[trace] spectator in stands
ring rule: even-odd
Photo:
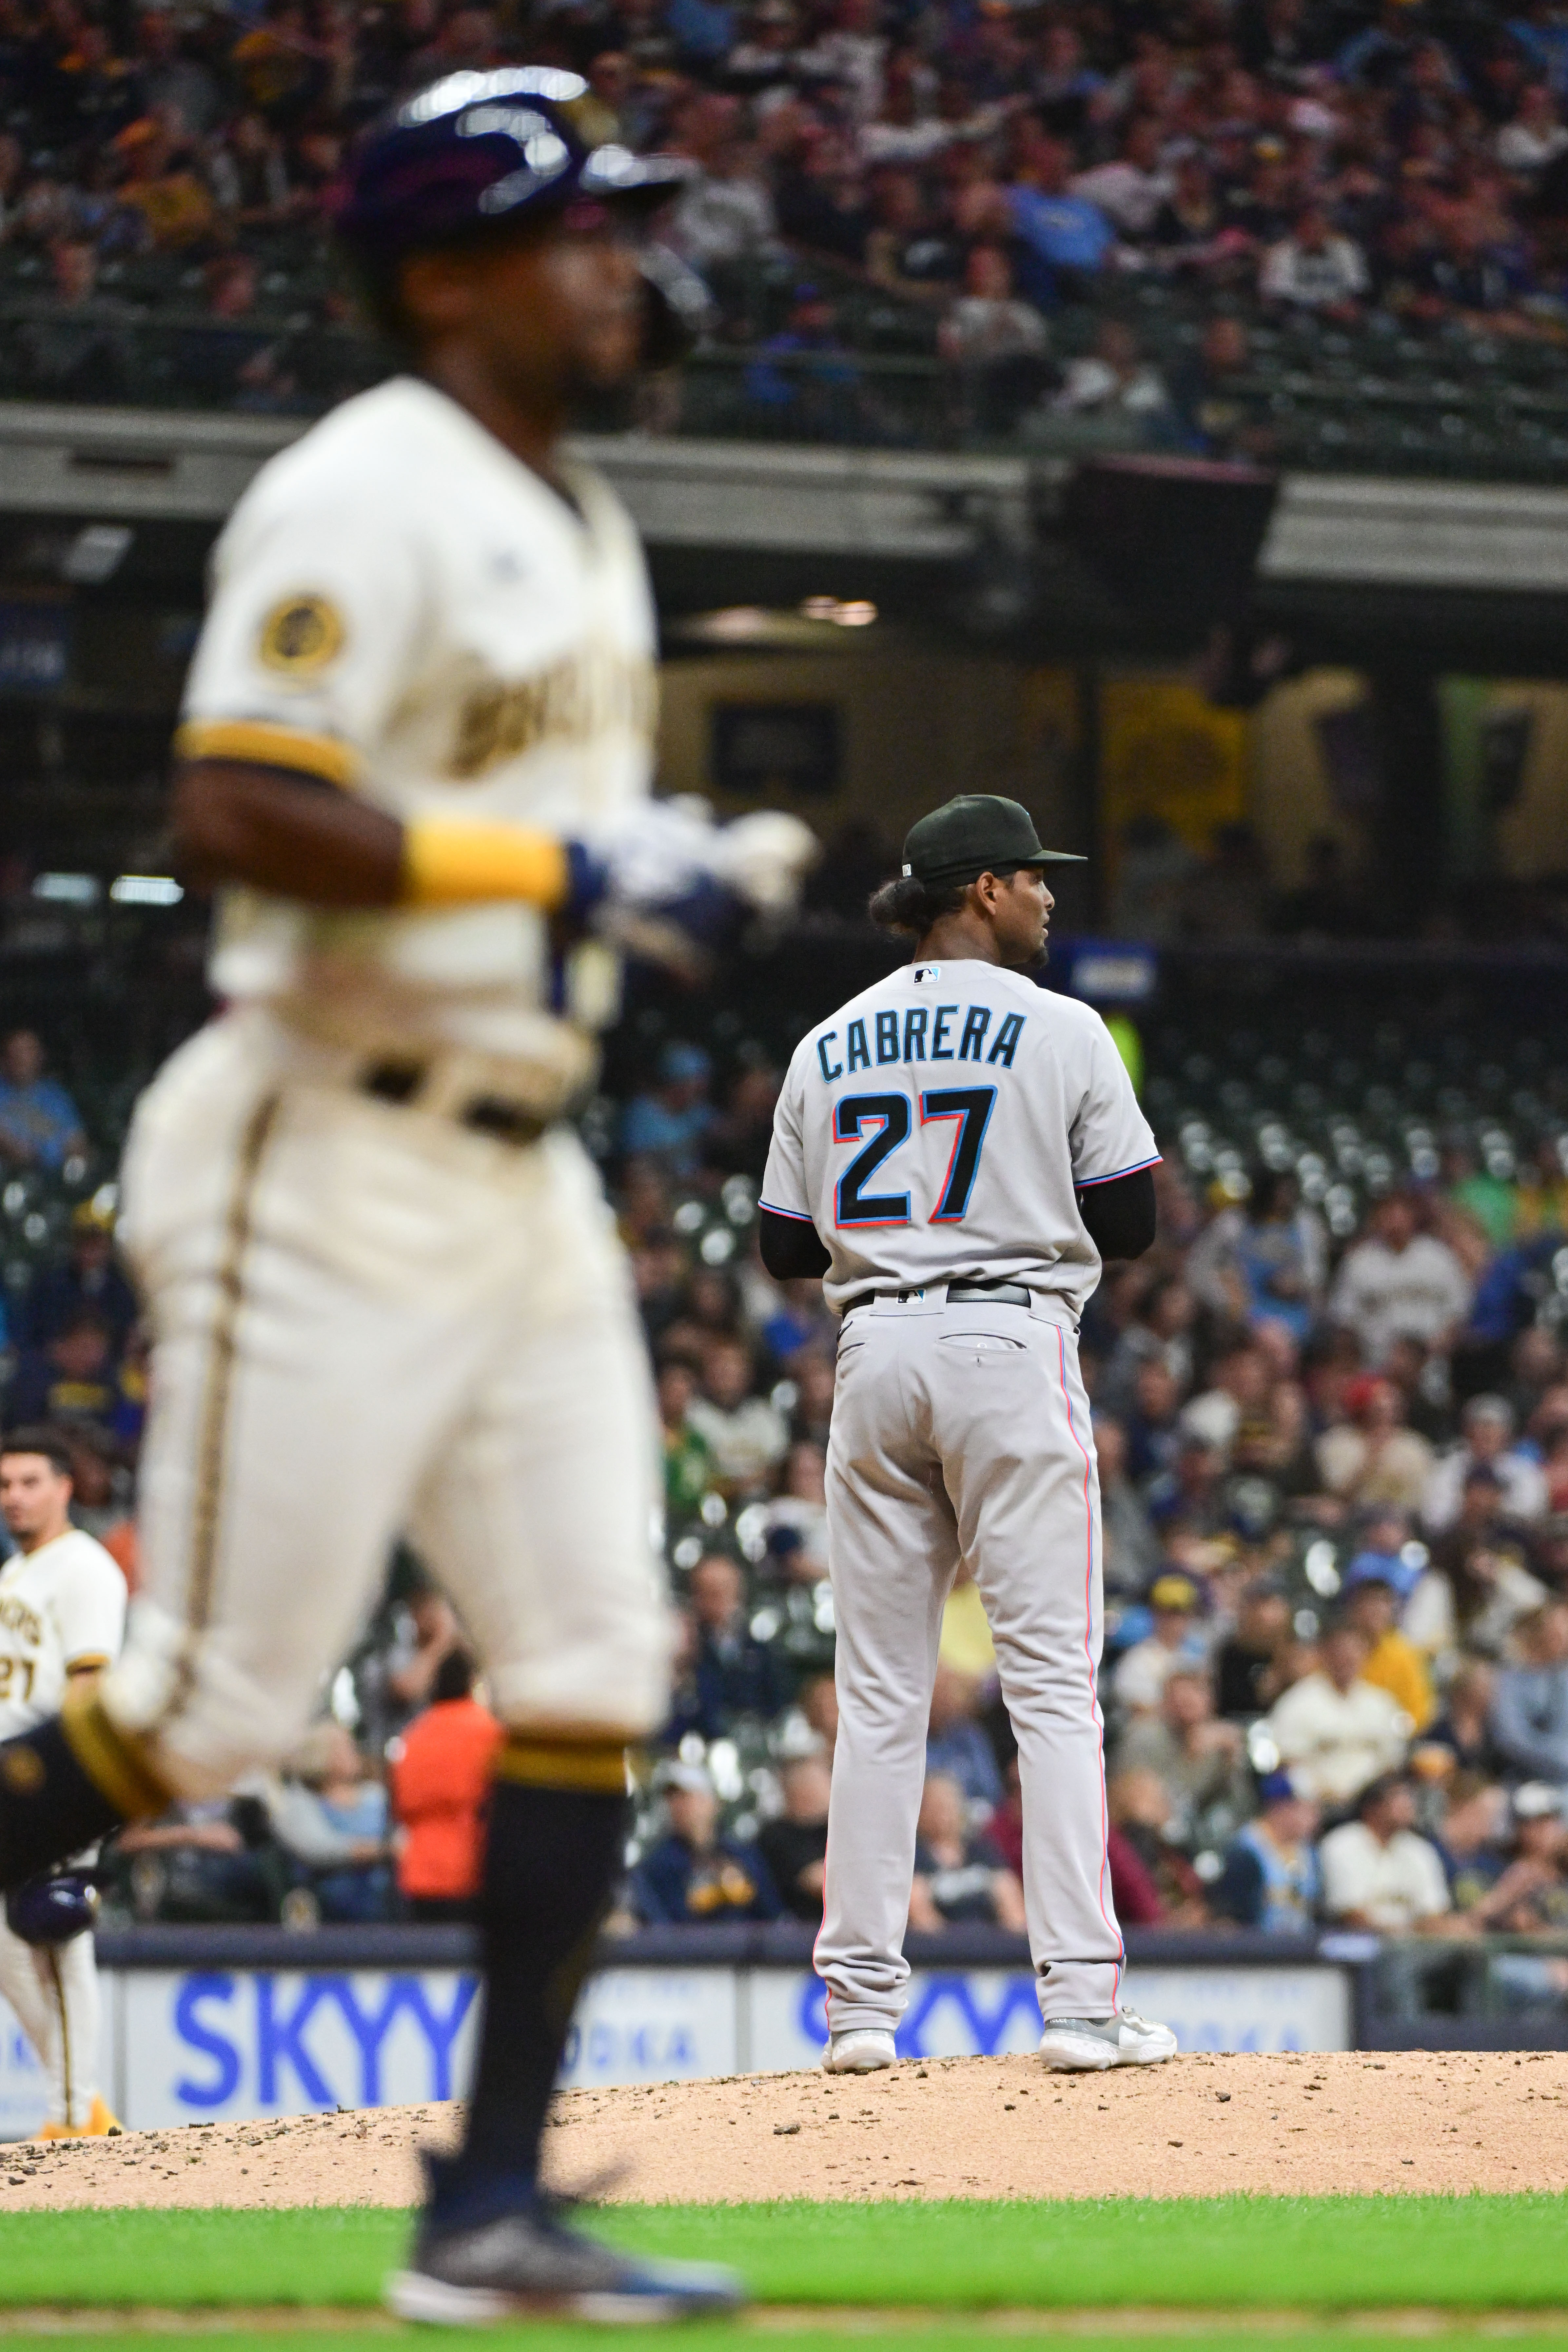
[[[1491,1738],[1490,1717],[1496,1692],[1496,1671],[1486,1660],[1472,1660],[1462,1664],[1447,1685],[1442,1712],[1424,1735],[1422,1745],[1427,1750],[1437,1750],[1451,1760],[1451,1769],[1489,1780],[1496,1771],[1497,1759]]]
[[[733,1559],[715,1552],[700,1560],[690,1573],[689,1600],[697,1638],[692,1670],[695,1691],[695,1713],[690,1726],[707,1738],[718,1738],[742,1717],[770,1718],[781,1709],[788,1694],[773,1652],[752,1634],[746,1613],[744,1575]]]
[[[1238,1831],[1226,1853],[1223,1873],[1211,1899],[1215,1915],[1242,1927],[1274,1935],[1310,1935],[1321,1894],[1321,1876],[1314,1840],[1320,1808],[1311,1799],[1297,1795],[1289,1772],[1279,1770],[1264,1775],[1258,1787],[1259,1811]]]
[[[1509,1859],[1492,1885],[1467,1912],[1467,1924],[1477,1931],[1511,1935],[1562,1935],[1568,1925],[1568,1827],[1564,1824],[1563,1790],[1553,1783],[1528,1782],[1513,1790],[1510,1806],[1510,1835]],[[1568,1971],[1559,1958],[1547,1982],[1554,1991],[1568,1990]],[[1541,1979],[1527,1975],[1522,1985],[1514,1971],[1514,1987],[1540,1996]]]
[[[646,1853],[632,1875],[628,1897],[636,1918],[648,1924],[716,1925],[737,1920],[767,1920],[779,1916],[781,1904],[766,1864],[758,1849],[718,1835],[719,1806],[710,1778],[702,1766],[677,1761],[661,1767],[658,1776],[668,1825],[666,1834]]]
[[[10,1031],[0,1046],[0,1161],[58,1172],[68,1159],[85,1152],[86,1141],[79,1113],[66,1088],[46,1074],[44,1049],[36,1033],[24,1027]]]
[[[1239,1598],[1236,1624],[1215,1653],[1216,1709],[1222,1717],[1245,1722],[1263,1715],[1280,1694],[1279,1669],[1282,1653],[1292,1635],[1291,1610],[1283,1585],[1265,1576],[1246,1586]]]
[[[1409,1719],[1415,1735],[1425,1732],[1436,1712],[1430,1675],[1421,1652],[1399,1628],[1400,1602],[1394,1585],[1377,1559],[1353,1561],[1342,1582],[1344,1620],[1364,1635],[1370,1648],[1360,1670],[1363,1680],[1387,1692]]]
[[[1434,1453],[1427,1441],[1405,1424],[1401,1394],[1393,1382],[1375,1374],[1362,1376],[1347,1384],[1342,1397],[1346,1419],[1325,1429],[1315,1444],[1317,1461],[1324,1489],[1357,1508],[1379,1507],[1415,1511],[1429,1489],[1435,1465]]]
[[[1414,1339],[1424,1349],[1449,1347],[1468,1311],[1471,1287],[1457,1257],[1447,1244],[1420,1228],[1418,1208],[1409,1193],[1394,1192],[1377,1203],[1368,1220],[1364,1236],[1347,1252],[1330,1292],[1328,1314],[1354,1333],[1371,1367],[1383,1368],[1398,1339]]]
[[[1101,1503],[1104,1584],[1108,1593],[1131,1598],[1146,1591],[1160,1564],[1160,1546],[1140,1491],[1127,1473],[1127,1436],[1121,1423],[1097,1411],[1093,1423]]]
[[[979,1688],[974,1679],[939,1661],[932,1687],[927,1745],[927,1772],[960,1788],[966,1802],[978,1811],[993,1810],[1001,1799],[1002,1784],[995,1753],[978,1719]]]
[[[1259,275],[1258,289],[1262,299],[1342,322],[1353,321],[1370,282],[1364,256],[1352,238],[1335,233],[1327,212],[1314,205],[1300,214],[1291,234],[1268,248]]]
[[[719,1484],[732,1496],[752,1496],[761,1493],[785,1456],[790,1431],[780,1410],[768,1399],[753,1393],[754,1365],[748,1348],[740,1340],[718,1339],[708,1346],[703,1358],[701,1391],[688,1408],[687,1421],[711,1450]]]
[[[68,1256],[64,1262],[39,1267],[29,1283],[18,1318],[18,1336],[26,1346],[43,1346],[84,1313],[107,1327],[117,1352],[122,1347],[139,1313],[135,1295],[113,1256],[113,1217],[92,1202],[83,1202],[72,1213]]]
[[[252,1794],[177,1804],[154,1820],[133,1822],[117,1833],[102,1860],[104,1869],[138,1921],[195,1925],[276,1925],[289,1871],[273,1839],[265,1809]]]
[[[1320,1218],[1301,1202],[1295,1171],[1258,1168],[1252,1174],[1246,1205],[1220,1210],[1189,1255],[1186,1274],[1195,1294],[1209,1307],[1246,1325],[1279,1322],[1299,1343],[1307,1337],[1321,1306],[1327,1271],[1326,1236]]]
[[[1524,1566],[1517,1549],[1505,1537],[1469,1542],[1451,1552],[1445,1545],[1445,1564],[1422,1580],[1407,1608],[1405,1631],[1446,1671],[1460,1649],[1484,1658],[1496,1659],[1508,1655],[1515,1628],[1548,1598],[1547,1590]]]
[[[498,1721],[473,1694],[474,1664],[465,1649],[455,1648],[446,1653],[435,1673],[429,1706],[410,1724],[390,1761],[389,1790],[393,1813],[404,1834],[397,1856],[397,1884],[409,1916],[419,1922],[465,1922],[473,1918],[482,1864],[486,1811],[494,1755],[502,1735]]]
[[[1116,1838],[1139,1864],[1142,1879],[1134,1882],[1137,1893],[1151,1885],[1160,1910],[1160,1924],[1173,1927],[1198,1927],[1208,1921],[1208,1909],[1204,1885],[1180,1842],[1183,1826],[1180,1809],[1158,1775],[1146,1769],[1116,1773],[1108,1784],[1108,1805],[1112,1838],[1108,1843],[1114,1875]]]
[[[931,1933],[959,1923],[994,1925],[1019,1935],[1026,1931],[1023,1887],[986,1832],[970,1830],[965,1790],[957,1781],[940,1772],[928,1770],[917,1825],[917,1839],[909,1920],[911,1930]]]
[[[816,1925],[821,1920],[831,1765],[821,1747],[787,1759],[779,1767],[784,1811],[763,1826],[757,1843],[787,1913]]]
[[[1250,1783],[1247,1773],[1243,1736],[1236,1724],[1215,1717],[1211,1682],[1205,1671],[1178,1668],[1165,1677],[1159,1712],[1136,1716],[1115,1747],[1115,1768],[1119,1770],[1153,1770],[1181,1804],[1189,1825],[1218,1809],[1238,1820],[1250,1810]]]
[[[1498,1676],[1490,1726],[1493,1742],[1507,1773],[1522,1780],[1543,1780],[1568,1790],[1568,1601],[1555,1597],[1518,1623],[1515,1639],[1520,1664],[1504,1668]]]
[[[969,216],[973,231],[984,234],[998,229],[1016,241],[1019,256],[1019,287],[1026,297],[1046,310],[1090,283],[1106,264],[1116,243],[1115,233],[1105,215],[1089,201],[1070,192],[1071,151],[1057,140],[1040,139],[1032,146],[1024,175],[1001,192],[1002,204],[974,207]]]
[[[113,1337],[107,1324],[90,1310],[79,1309],[43,1346],[23,1352],[6,1398],[7,1417],[16,1422],[44,1422],[66,1427],[87,1425],[111,1441],[130,1425],[122,1421],[123,1400],[116,1364]]]
[[[1325,1916],[1338,1926],[1364,1929],[1384,1936],[1400,1936],[1451,1927],[1453,1916],[1447,1880],[1436,1847],[1416,1830],[1417,1804],[1411,1782],[1395,1771],[1371,1780],[1359,1793],[1355,1818],[1329,1832],[1321,1841],[1322,1904]]]
[[[1547,1506],[1546,1481],[1539,1462],[1514,1444],[1515,1423],[1511,1408],[1500,1395],[1479,1395],[1467,1402],[1460,1417],[1461,1441],[1437,1462],[1427,1484],[1422,1512],[1427,1528],[1436,1535],[1444,1532],[1458,1521],[1466,1480],[1474,1468],[1487,1468],[1500,1483],[1503,1513],[1513,1522],[1529,1523],[1543,1517]]]
[[[716,1486],[718,1473],[713,1453],[706,1439],[691,1424],[689,1412],[699,1393],[696,1377],[690,1368],[681,1361],[666,1362],[658,1372],[657,1391],[663,1438],[666,1510],[672,1525],[683,1526],[699,1511],[704,1496]]]
[[[299,1916],[331,1924],[363,1923],[390,1916],[393,1882],[389,1862],[389,1822],[386,1788],[368,1774],[364,1760],[350,1734],[334,1721],[316,1725],[286,1765],[280,1780],[268,1786],[267,1803],[274,1836],[297,1867],[310,1906]]]
[[[1147,1636],[1127,1650],[1116,1664],[1110,1682],[1117,1706],[1134,1713],[1158,1710],[1169,1675],[1183,1667],[1204,1667],[1208,1645],[1200,1622],[1200,1592],[1190,1578],[1174,1571],[1157,1576],[1148,1592],[1151,1629]]]
[[[1176,180],[1163,162],[1164,133],[1160,120],[1151,113],[1134,118],[1125,129],[1117,155],[1076,175],[1070,183],[1072,194],[1091,204],[1124,238],[1137,242],[1150,234],[1175,192]]]
[[[1092,353],[1068,361],[1052,406],[1060,414],[1104,418],[1120,417],[1151,433],[1170,420],[1170,394],[1159,370],[1144,359],[1134,333],[1122,320],[1107,317],[1097,328]]]
[[[654,1089],[634,1096],[623,1117],[620,1142],[624,1152],[652,1161],[676,1178],[694,1176],[700,1165],[704,1142],[715,1116],[710,1097],[712,1062],[703,1048],[674,1040],[661,1051]]]
[[[1321,1645],[1321,1664],[1285,1691],[1265,1719],[1268,1735],[1298,1792],[1329,1808],[1348,1804],[1367,1784],[1402,1764],[1409,1734],[1408,1719],[1389,1694],[1367,1682],[1363,1672],[1371,1650],[1366,1635],[1355,1626],[1342,1621],[1330,1628]]]
[[[437,1675],[444,1660],[462,1644],[458,1623],[448,1601],[419,1570],[405,1603],[395,1612],[391,1641],[374,1654],[362,1678],[362,1701],[372,1742],[384,1748],[432,1699]]]
[[[1048,333],[1039,310],[1015,296],[1011,266],[1005,252],[998,246],[979,243],[971,248],[965,266],[964,290],[942,323],[938,343],[942,357],[957,372],[968,422],[982,435],[1008,433],[1023,411],[1037,401],[1056,378],[1048,358]]]

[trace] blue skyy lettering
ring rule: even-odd
[[[404,2000],[427,2040],[432,2060],[431,2099],[443,2100],[452,2096],[452,2056],[454,2045],[476,1997],[479,1981],[476,1974],[463,1974],[457,1979],[449,2006],[442,2012],[426,1998],[426,1980],[414,1976],[404,1980]]]
[[[859,1018],[848,1024],[847,1068],[852,1073],[858,1069],[869,1069],[870,1062],[865,1023]]]
[[[234,2095],[241,2076],[240,2054],[231,2041],[203,2021],[199,2012],[203,2003],[231,2003],[235,1989],[233,1977],[226,1974],[204,1973],[192,1975],[183,1979],[174,2005],[174,2023],[178,2037],[190,2048],[213,2061],[215,2070],[210,2079],[199,2080],[184,2074],[174,2084],[175,2096],[183,2104],[206,2113],[224,2106]]]
[[[1013,1066],[1015,1051],[1023,1029],[1026,1016],[1015,1012],[1006,1015],[986,1057],[987,1065],[1002,1063],[1010,1069]]]
[[[258,2096],[264,2110],[285,2104],[279,2086],[282,2068],[292,2066],[307,2101],[318,2108],[334,2106],[338,2102],[303,2043],[303,2031],[323,1999],[338,1996],[342,1979],[328,1976],[310,1977],[300,1982],[292,2014],[281,2015],[276,2004],[284,1997],[283,1981],[263,1969],[256,1974],[258,2077]]]
[[[353,1979],[347,1977],[331,1979],[331,1990],[358,2047],[361,2063],[360,2105],[374,2106],[382,2105],[381,2046],[395,2018],[406,2002],[407,1979],[394,1977],[381,1980],[384,1988],[379,2006],[368,2015],[361,2010]]]
[[[938,1005],[935,1010],[931,1045],[931,1060],[955,1058],[952,1045],[946,1042],[951,1023],[960,1009],[956,1004]]]
[[[877,1058],[879,1065],[896,1064],[900,1058],[900,1028],[899,1016],[897,1011],[884,1011],[876,1014],[876,1033]]]
[[[990,1008],[984,1005],[973,1005],[967,1008],[958,1054],[959,1059],[973,1059],[977,1062],[982,1059],[984,1043],[991,1015]]]
[[[831,1082],[843,1074],[843,1066],[840,1062],[830,1067],[828,1058],[829,1046],[837,1038],[837,1030],[831,1030],[818,1039],[816,1048],[821,1071],[825,1079]]]
[[[922,1005],[906,1010],[904,1026],[903,1058],[906,1062],[917,1060],[924,1061],[926,1057],[926,1035],[930,1008]]]

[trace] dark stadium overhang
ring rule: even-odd
[[[1074,513],[1074,468],[1059,459],[693,441],[622,435],[584,443],[626,496],[647,540],[661,609],[670,617],[737,603],[788,608],[812,594],[869,599],[900,622],[1056,657],[1189,651],[1209,620],[1183,594],[1142,599],[1102,563]],[[1258,623],[1289,635],[1296,660],[1358,663],[1388,657],[1545,677],[1568,675],[1568,489],[1459,482],[1300,475],[1283,478],[1258,561],[1252,604]],[[13,582],[49,571],[51,538],[86,523],[130,525],[132,541],[110,579],[77,591],[90,599],[126,604],[153,592],[194,604],[210,540],[258,466],[306,428],[303,420],[0,403],[0,576]]]

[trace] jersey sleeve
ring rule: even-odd
[[[242,506],[218,551],[211,601],[188,680],[176,749],[185,759],[224,759],[288,768],[350,790],[357,784],[420,656],[424,632],[422,569],[413,534],[391,509],[377,516],[362,489],[356,497],[316,501],[298,496],[248,515]]]
[[[815,1223],[808,1195],[804,1143],[804,1089],[797,1061],[792,1063],[775,1108],[772,1139],[763,1179],[760,1206],[780,1215]]]
[[[1158,1164],[1161,1156],[1152,1133],[1139,1107],[1130,1077],[1106,1026],[1096,1015],[1089,1034],[1089,1062],[1086,1086],[1069,1133],[1074,1186],[1079,1189],[1089,1188]]]
[[[84,1544],[68,1564],[64,1564],[54,1602],[54,1612],[67,1672],[108,1664],[119,1654],[123,1637],[128,1595],[124,1576],[112,1558],[94,1542],[89,1550]]]

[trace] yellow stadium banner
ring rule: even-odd
[[[1112,875],[1124,831],[1137,818],[1160,819],[1195,852],[1206,855],[1217,828],[1245,817],[1247,782],[1247,720],[1243,713],[1216,708],[1191,685],[1179,679],[1134,677],[1104,680],[1100,696],[1100,785],[1102,834]]]

